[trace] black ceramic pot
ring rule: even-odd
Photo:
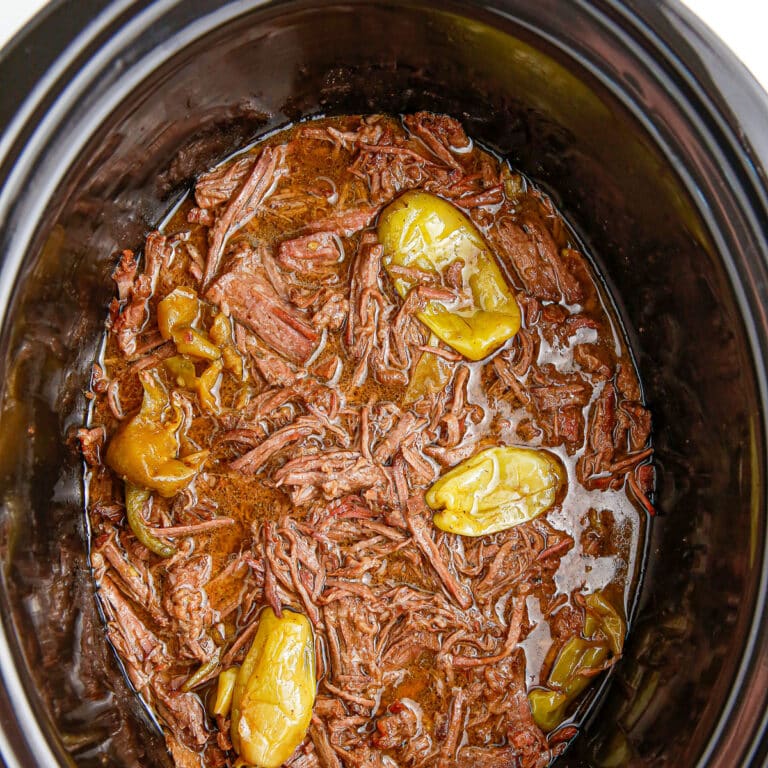
[[[676,3],[635,0],[496,0],[453,2],[398,0],[391,2],[164,0],[150,2],[59,0],[38,17],[0,56],[0,378],[3,397],[0,418],[0,606],[0,749],[6,765],[159,765],[167,761],[160,740],[127,691],[101,631],[86,567],[79,460],[69,445],[72,431],[83,419],[87,374],[112,288],[109,278],[115,249],[137,245],[200,170],[270,128],[318,113],[435,110],[459,116],[468,128],[552,192],[597,257],[616,297],[635,348],[655,422],[661,515],[653,526],[647,578],[626,654],[562,766],[742,766],[763,764],[767,746],[762,740],[768,692],[768,646],[765,597],[766,344],[768,340],[767,206],[768,114],[765,96],[730,54]]]

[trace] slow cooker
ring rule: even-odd
[[[624,659],[596,694],[581,734],[559,763],[563,766],[745,766],[765,763],[768,684],[765,503],[768,318],[768,101],[743,66],[675,0],[463,0],[156,0],[59,0],[46,8],[0,55],[0,379],[3,389],[0,416],[0,749],[5,766],[167,765],[159,730],[128,689],[102,631],[89,575],[80,460],[72,445],[73,432],[84,418],[89,373],[112,288],[110,276],[116,250],[135,246],[187,189],[194,175],[266,131],[313,115],[357,112],[434,110],[457,116],[470,132],[549,190],[577,228],[606,277],[634,346],[653,420],[659,482],[643,586]]]

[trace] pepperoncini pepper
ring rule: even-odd
[[[158,327],[163,338],[167,340],[172,338],[173,331],[180,328],[190,327],[199,319],[201,306],[199,299],[193,291],[183,288],[177,288],[159,302],[157,309],[157,317]]]
[[[201,406],[206,410],[213,413],[219,413],[219,403],[216,391],[216,386],[222,371],[223,365],[222,360],[214,360],[206,369],[197,380],[196,387]]]
[[[415,367],[404,396],[404,403],[410,404],[429,394],[443,391],[451,377],[452,368],[441,356],[424,350]],[[438,339],[433,333],[429,338],[428,346],[437,347]]]
[[[188,692],[192,690],[203,681],[207,679],[211,674],[218,667],[220,658],[220,650],[218,650],[209,660],[201,665],[187,680],[180,689],[184,692]]]
[[[212,714],[226,717],[230,712],[234,690],[238,673],[240,668],[238,665],[219,672],[215,698],[212,708]]]
[[[546,511],[554,504],[565,481],[564,472],[558,458],[543,450],[503,446],[483,450],[453,468],[436,481],[426,493],[426,502],[436,512],[432,521],[441,530],[465,536],[480,536],[509,528],[532,519]]]
[[[610,655],[617,656],[621,655],[627,623],[601,590],[586,597],[587,613],[584,628],[585,637],[572,637],[565,643],[558,656],[547,680],[547,687],[533,689],[528,693],[529,702],[534,720],[545,732],[553,731],[564,719],[568,708],[604,667]]]
[[[519,330],[521,318],[519,307],[491,250],[471,220],[452,204],[434,195],[419,191],[408,191],[384,209],[379,220],[378,237],[384,248],[383,264],[402,298],[418,284],[418,280],[391,268],[403,267],[440,275],[455,265],[460,264],[462,292],[457,305],[452,308],[441,301],[431,300],[417,317],[444,342],[471,360],[481,360],[500,347]]]
[[[152,494],[148,490],[134,486],[126,481],[125,486],[126,518],[129,526],[139,541],[149,550],[162,557],[170,557],[176,553],[176,548],[152,534],[143,515],[143,509]]]
[[[193,357],[214,361],[221,357],[221,352],[217,346],[202,332],[193,328],[182,328],[173,331],[172,338],[179,353]]]
[[[285,609],[279,619],[270,608],[265,608],[260,618],[259,625],[251,647],[237,675],[231,702],[231,741],[236,751],[247,764],[261,768],[280,768],[304,739],[310,723],[316,691],[314,638],[310,622],[305,616]]]
[[[561,723],[570,704],[592,681],[595,669],[599,669],[608,657],[608,647],[603,644],[595,644],[578,637],[572,637],[562,648],[548,679],[548,690],[534,689],[529,694],[529,701],[534,721],[545,731],[551,731]]]
[[[188,485],[199,469],[207,456],[207,452],[200,452],[181,458],[176,458],[179,451],[179,432],[183,419],[183,415],[178,405],[169,403],[168,394],[155,369],[139,373],[144,393],[141,408],[137,414],[120,428],[112,438],[107,448],[106,463],[129,484],[156,491],[165,497],[171,497]]]
[[[223,368],[225,364],[222,359],[213,360],[198,378],[194,365],[190,359],[180,356],[174,356],[164,361],[166,368],[172,376],[177,385],[197,392],[201,408],[215,414],[219,413],[220,408],[216,388]]]
[[[623,617],[606,597],[603,591],[596,591],[586,597],[587,615],[585,620],[584,631],[585,636],[593,639],[604,638],[613,654],[620,655],[622,651],[626,632],[626,623]]]
[[[189,289],[177,288],[160,301],[157,308],[158,326],[162,337],[167,340],[173,340],[179,353],[202,359],[217,360],[221,355],[221,351],[216,344],[212,342],[204,332],[191,326],[199,320],[202,305],[196,294]]]
[[[237,378],[242,379],[244,375],[244,366],[242,358],[235,348],[232,336],[232,330],[231,321],[224,313],[220,312],[214,317],[209,330],[209,334],[212,340],[217,344],[221,351],[224,368],[234,374]]]
[[[233,345],[231,323],[223,313],[218,313],[212,321],[209,334],[191,326],[198,322],[202,311],[202,303],[193,291],[178,287],[158,304],[158,325],[163,338],[173,340],[179,354],[166,360],[165,365],[178,385],[197,391],[201,407],[209,412],[218,413],[219,409],[216,387],[223,369],[231,371],[237,378],[242,379],[244,375],[243,361]],[[198,378],[193,359],[210,361],[209,365]]]
[[[197,376],[195,367],[191,360],[182,356],[174,356],[165,360],[164,363],[167,369],[172,376],[177,386],[189,389],[194,389],[197,385]]]

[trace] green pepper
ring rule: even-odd
[[[560,651],[547,681],[547,686],[531,690],[528,695],[531,711],[535,722],[546,732],[554,730],[564,719],[568,709],[581,692],[589,685],[595,674],[602,670],[609,655],[616,657],[621,655],[626,634],[626,622],[622,612],[615,607],[602,589],[586,596],[586,615],[584,625],[584,637],[571,637]]]
[[[596,671],[602,669],[609,655],[618,656],[622,653],[626,630],[626,621],[601,589],[586,597],[587,613],[584,626],[584,634],[588,639],[573,637],[562,648],[549,675],[546,688],[533,689],[528,695],[534,719],[544,731],[550,731],[562,722],[569,706],[591,681]]]
[[[316,692],[315,654],[313,633],[309,620],[303,615],[287,610],[278,619],[271,608],[265,608],[260,618],[259,625],[251,647],[237,675],[232,698],[231,740],[235,749],[245,762],[259,768],[279,768],[303,741],[310,723]]]
[[[593,670],[602,666],[608,655],[608,648],[602,643],[595,643],[579,637],[572,637],[566,643],[561,650],[553,667],[548,679],[548,685],[561,690],[573,698],[586,688],[593,676],[591,674],[583,675],[583,671],[589,673]]]
[[[441,530],[466,536],[480,536],[503,530],[533,519],[545,512],[554,504],[565,481],[564,471],[558,459],[547,451],[528,448],[506,447],[495,447],[481,451],[453,468],[436,481],[426,493],[426,502],[436,513],[432,521]]]
[[[494,255],[476,227],[458,208],[440,197],[421,191],[408,191],[384,209],[379,219],[378,236],[384,248],[383,263],[401,297],[405,297],[419,280],[390,269],[395,266],[443,276],[452,265],[460,264],[462,295],[455,307],[438,300],[430,300],[417,317],[443,341],[470,360],[481,360],[499,348],[519,330],[521,319],[520,310]]]
[[[177,552],[175,547],[153,535],[150,531],[146,521],[143,516],[143,509],[150,496],[150,491],[134,486],[126,481],[125,486],[126,516],[129,526],[138,540],[149,550],[162,557],[170,557]]]
[[[541,688],[530,690],[528,695],[529,703],[533,719],[542,731],[549,732],[555,729],[563,720],[569,701],[567,694],[557,691]]]
[[[106,457],[107,464],[128,483],[156,491],[165,497],[171,497],[188,485],[199,470],[207,456],[207,452],[201,452],[177,459],[179,448],[179,430],[183,421],[183,414],[177,405],[169,403],[168,394],[155,369],[140,372],[140,378],[144,392],[141,409],[132,419],[122,425],[112,438],[107,448]]]

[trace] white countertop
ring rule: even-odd
[[[766,20],[768,20],[768,12],[765,0],[683,0],[685,4],[701,17],[737,54],[768,91],[768,44],[765,39]],[[45,4],[47,0],[0,0],[0,47],[30,18]]]

